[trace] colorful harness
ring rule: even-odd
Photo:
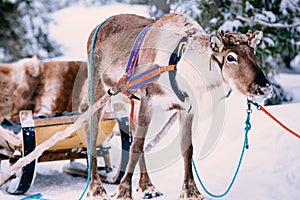
[[[139,100],[139,98],[130,92],[130,90],[140,88],[145,86],[158,80],[161,73],[168,71],[176,71],[176,64],[169,64],[168,66],[162,67],[156,65],[151,67],[136,75],[134,73],[138,58],[139,54],[140,48],[147,33],[152,24],[150,24],[141,30],[132,48],[130,56],[127,65],[124,75],[119,79],[115,87],[108,90],[108,95],[115,95],[121,92],[127,96],[130,100],[131,105],[130,118],[130,128],[134,131],[133,117],[134,107],[134,99]]]

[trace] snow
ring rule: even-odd
[[[55,24],[49,27],[52,38],[59,39],[60,44],[66,49],[63,51],[64,55],[63,58],[80,60],[86,59],[86,43],[89,35],[92,30],[103,21],[110,16],[122,13],[132,13],[148,17],[147,12],[147,7],[138,5],[130,6],[123,4],[114,4],[110,5],[102,6],[85,7],[78,5],[73,6],[54,13]]]
[[[295,69],[299,71],[300,67],[300,54],[298,54],[291,62],[291,66]],[[300,46],[300,43],[299,44]]]
[[[269,11],[263,11],[261,12],[265,15],[269,22],[275,22],[276,21],[276,17],[273,12]]]
[[[246,150],[240,173],[231,191],[222,200],[248,200],[252,199],[275,200],[291,200],[298,199],[300,195],[300,140],[285,131],[261,112],[254,108],[251,117],[252,128],[249,133],[249,141],[250,149]],[[194,139],[196,165],[205,184],[212,193],[220,193],[225,190],[233,175],[243,143],[244,125],[246,114],[246,107],[245,98],[234,93],[226,100],[226,114],[222,129],[220,130],[221,136],[213,151],[206,157],[200,157],[199,137]],[[143,6],[131,6],[123,4],[113,4],[113,5],[89,7],[75,6],[56,12],[53,16],[57,23],[51,27],[50,32],[52,36],[66,48],[64,57],[59,59],[86,59],[85,44],[89,32],[103,20],[112,14],[123,13],[135,13],[147,16],[147,8]],[[178,128],[175,124],[167,136],[154,150],[156,157],[152,158],[150,153],[146,159],[148,160],[150,175],[154,184],[164,195],[156,199],[174,200],[178,198],[181,190],[183,179],[183,170],[182,159],[176,154],[179,150],[165,148],[177,138],[176,132]],[[75,177],[62,173],[62,167],[70,161],[57,161],[53,162],[38,163],[36,168],[37,172],[34,183],[25,196],[41,193],[43,198],[52,200],[67,199],[78,199],[85,187],[86,179],[79,177]],[[265,108],[276,116],[293,130],[300,131],[299,115],[300,107],[300,75],[280,74],[275,79],[282,84],[284,88],[292,92],[294,97],[292,103],[276,106],[270,106]],[[8,195],[3,189],[0,193],[0,199],[20,199],[25,195],[17,196]],[[135,192],[138,180],[138,174],[135,174],[133,179],[134,189],[134,195],[135,199],[141,199],[140,193]],[[109,194],[113,194],[118,185],[104,184]],[[2,162],[2,170],[7,167],[8,163]],[[197,182],[200,192],[206,195]],[[161,149],[170,154],[162,155]],[[82,159],[80,162],[85,163]]]
[[[273,40],[267,37],[264,37],[262,38],[264,42],[265,41],[268,45],[269,46],[275,46],[275,44]]]
[[[289,11],[290,9],[293,13],[298,7],[299,9],[299,1],[289,0],[282,0],[280,3],[280,9],[284,15],[288,15],[289,13],[288,9]]]
[[[232,21],[228,20],[224,22],[219,28],[219,30],[222,30],[232,32],[236,32],[234,31],[238,30],[238,28],[242,26],[242,23],[238,20],[234,20]]]

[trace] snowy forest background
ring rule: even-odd
[[[158,18],[167,13],[176,11],[185,13],[192,17],[209,33],[215,33],[220,30],[245,33],[250,29],[263,31],[264,35],[262,42],[257,50],[257,58],[260,65],[275,87],[273,98],[269,100],[266,104],[279,104],[283,102],[292,100],[290,95],[285,91],[281,87],[274,79],[274,75],[280,72],[300,73],[300,0],[189,0],[115,0],[111,1],[103,0],[34,0],[29,1],[19,0],[0,0],[0,62],[13,62],[25,57],[31,57],[36,54],[42,59],[47,59],[63,55],[63,47],[55,41],[49,35],[49,25],[56,22],[50,18],[51,13],[75,4],[82,4],[85,6],[105,5],[117,2],[148,5],[148,11],[150,16],[154,18]]]

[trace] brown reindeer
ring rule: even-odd
[[[126,14],[114,16],[107,20],[98,31],[94,45],[93,64],[93,90],[94,102],[105,96],[110,88],[114,88],[124,73],[131,48],[137,36],[142,29],[151,23],[154,23],[149,29],[141,47],[136,68],[134,73],[140,73],[152,66],[167,66],[172,52],[178,48],[180,42],[184,37],[184,52],[182,47],[182,57],[176,66],[177,74],[186,76],[188,80],[192,80],[193,88],[201,95],[211,90],[215,90],[225,84],[255,101],[263,100],[271,95],[272,87],[259,68],[256,62],[254,48],[259,42],[262,36],[261,32],[250,32],[246,34],[226,33],[221,32],[211,35],[206,34],[200,26],[188,16],[178,13],[172,13],[164,16],[157,21],[139,16]],[[167,110],[177,109],[179,117],[179,134],[181,138],[181,148],[184,161],[184,180],[180,199],[204,199],[197,188],[193,178],[191,160],[193,154],[192,135],[191,137],[194,109],[191,105],[191,94],[181,85],[180,79],[177,83],[179,92],[183,95],[183,99],[179,99],[169,84],[161,79],[137,89],[125,89],[127,94],[133,94],[141,99],[135,102],[140,105],[134,118],[135,124],[134,138],[130,152],[130,159],[124,176],[115,195],[116,199],[132,199],[132,177],[136,164],[139,163],[140,173],[139,188],[151,198],[161,194],[155,188],[148,175],[143,152],[145,139],[152,114],[153,107],[158,104]],[[92,199],[109,199],[101,183],[97,170],[96,156],[93,155],[90,187],[87,196]],[[96,125],[105,111],[104,106],[94,114],[93,140],[94,142],[99,129]],[[88,54],[90,54],[94,34],[96,29],[94,29],[89,37],[87,46]],[[206,80],[195,80],[194,71],[200,72]]]
[[[78,61],[42,61],[35,57],[22,59],[16,62],[10,63],[0,64],[0,123],[4,117],[15,122],[19,122],[19,112],[22,110],[32,110],[35,115],[52,115],[56,112],[60,112],[77,110],[81,100],[79,93],[87,76],[86,67],[86,62]],[[75,81],[76,78],[76,88],[73,88]],[[79,69],[81,73],[77,76]]]
[[[22,109],[29,109],[33,110],[35,105],[35,97],[37,92],[40,88],[41,75],[43,72],[43,63],[35,55],[34,57],[22,59],[17,62],[11,63],[0,64],[0,87],[1,91],[0,98],[0,122],[5,117],[11,119],[9,120],[18,121],[19,119],[19,111]]]

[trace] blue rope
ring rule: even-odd
[[[105,22],[112,17],[109,17],[101,23],[99,24],[94,33],[91,46],[89,61],[89,87],[90,91],[89,98],[89,102],[90,108],[92,107],[93,103],[93,61],[94,46],[97,38],[97,34],[100,29]],[[88,171],[87,182],[83,192],[82,193],[79,199],[81,200],[84,196],[84,195],[87,191],[88,187],[90,183],[90,179],[92,162],[92,144],[93,126],[93,117],[94,116],[90,115],[89,122],[90,132],[89,130],[90,137],[89,144],[90,142],[89,149],[90,149],[89,156],[89,162]]]
[[[21,198],[20,200],[35,200],[33,199],[40,200],[48,200],[43,198],[42,199],[42,194],[41,193],[37,193],[37,194],[32,195]]]
[[[194,160],[192,157],[192,164],[196,175],[199,182],[201,186],[207,194],[215,198],[220,198],[225,196],[231,189],[235,181],[241,165],[243,158],[245,150],[249,148],[248,141],[248,133],[251,128],[250,120],[251,108],[250,109],[251,103],[250,105],[248,101],[247,119],[246,117],[245,126],[245,133],[244,142],[240,157],[238,163],[238,164],[232,179],[229,185],[225,191],[226,192],[224,192],[220,194],[214,194],[208,191],[204,184],[203,183],[197,170],[197,168]]]

